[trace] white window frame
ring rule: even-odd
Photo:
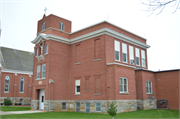
[[[20,82],[20,93],[24,93],[24,81],[25,83],[24,77],[21,77]],[[23,81],[23,91],[21,91],[21,81]]]
[[[64,24],[65,23],[61,22],[60,22],[59,26],[60,24],[59,29],[64,31]]]
[[[5,78],[4,91],[4,93],[9,93],[9,89],[10,81],[10,77],[7,75]],[[6,84],[6,80],[8,80],[8,91],[5,91]]]
[[[66,102],[62,102],[62,110],[67,110],[67,104]],[[65,104],[66,109],[63,109],[63,103],[65,103],[66,105]]]
[[[119,93],[128,93],[128,83],[128,79],[123,77],[119,77]],[[126,88],[127,91],[124,91],[124,84],[125,86],[124,82],[125,78],[127,81],[127,87],[126,85],[127,89]],[[123,91],[120,91],[120,90],[121,84],[123,89]],[[122,84],[121,83],[120,85],[120,81],[122,78]]]
[[[114,48],[115,52],[114,50],[115,56],[115,61],[119,61],[120,61],[120,42],[115,40],[114,41]],[[119,58],[119,60],[117,59],[116,58],[116,52],[118,52]]]
[[[37,66],[37,71],[36,78],[39,79],[40,79],[40,65]],[[38,78],[38,74],[39,72],[39,76]]]
[[[145,51],[143,50],[141,50],[141,57],[142,63],[142,67],[146,67],[146,62],[145,55]]]
[[[80,94],[80,92],[77,92],[77,86],[80,86],[80,80],[75,80],[75,94]],[[81,88],[80,88],[81,89]],[[80,90],[81,91],[81,90]]]
[[[98,101],[96,104],[95,103],[95,108],[96,112],[101,112],[101,103],[100,104],[100,110],[100,111],[97,111],[97,109],[98,106],[99,107],[98,105],[97,107],[97,104],[98,103],[99,103]]]
[[[122,59],[125,64],[126,62],[127,64],[127,44],[122,43],[122,57],[123,59]],[[124,54],[126,55],[126,61],[123,60],[124,59],[123,53]]]
[[[42,79],[45,79],[46,75],[46,64],[43,64],[42,67]],[[44,69],[45,67],[45,71]],[[44,75],[43,76],[43,74],[44,74]]]
[[[129,64],[134,65],[134,47],[133,46],[129,46]],[[133,62],[133,64],[130,63]]]
[[[46,44],[45,54],[48,54],[48,44]]]
[[[151,91],[153,91],[152,88],[152,81],[147,81],[146,82],[146,94],[153,94],[153,92]],[[150,85],[149,87],[149,82],[151,83]],[[151,90],[149,90],[149,88],[150,86]]]
[[[36,48],[36,56],[38,56],[38,48]]]
[[[46,22],[43,22],[42,26],[42,30],[46,29]]]
[[[136,52],[136,66],[140,66],[140,52],[138,48],[135,48]],[[139,65],[137,65],[137,58],[139,58]]]

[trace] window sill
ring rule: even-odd
[[[40,78],[38,79],[34,79],[37,80],[45,80],[45,78]]]
[[[145,93],[148,95],[153,95],[153,93]]]
[[[129,95],[129,92],[119,92],[119,94],[125,95]]]
[[[122,62],[119,60],[114,60],[117,62]]]
[[[23,92],[18,92],[21,93],[25,93]]]
[[[80,61],[79,63],[75,63],[75,65],[78,65],[82,63]]]
[[[100,61],[101,59],[102,58],[98,59],[93,60],[95,61]]]
[[[123,63],[128,64],[128,62],[124,62],[123,60]]]
[[[73,94],[76,95],[81,95],[79,94]]]
[[[102,93],[94,93],[94,95],[102,95]]]
[[[6,93],[10,93],[8,92],[3,92]]]
[[[42,78],[40,79],[44,79],[46,78]]]
[[[45,55],[49,54],[47,53],[43,54]]]
[[[85,90],[85,92],[90,92],[90,90]]]

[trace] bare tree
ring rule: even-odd
[[[180,0],[140,0],[140,1],[142,4],[147,6],[148,7],[147,11],[150,12],[152,12],[152,15],[155,11],[156,12],[158,13],[156,15],[160,14],[164,9],[167,5],[174,4],[171,6],[176,8],[175,9],[173,13],[174,13],[178,10],[176,9],[180,9]]]

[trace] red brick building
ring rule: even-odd
[[[170,85],[166,84],[170,79],[165,78],[163,72],[154,72],[148,70],[147,55],[147,50],[150,46],[146,44],[146,39],[143,38],[121,28],[106,21],[90,26],[78,31],[71,33],[71,21],[59,17],[52,14],[48,16],[44,15],[42,19],[38,21],[37,37],[31,42],[35,44],[34,50],[35,52],[34,59],[33,74],[33,86],[31,106],[32,109],[42,109],[48,111],[63,111],[100,112],[106,112],[109,102],[116,102],[118,112],[135,111],[138,107],[142,109],[156,109],[156,99],[166,98],[169,99],[169,108],[178,109],[178,101],[174,104],[171,99],[164,95],[164,89],[163,85],[168,85],[170,90],[174,83],[177,84],[179,75],[177,71],[169,71],[170,74],[176,73],[176,77],[172,77],[174,82]],[[179,95],[179,86],[176,86],[174,95]],[[176,96],[176,100],[179,100],[178,96]],[[156,80],[160,78],[160,81]]]

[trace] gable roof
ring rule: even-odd
[[[6,69],[11,70],[28,71],[31,71],[32,73],[33,69],[33,61],[34,53],[32,52],[23,51],[15,49],[13,49],[5,47],[0,47],[0,61],[2,68],[2,70]]]

